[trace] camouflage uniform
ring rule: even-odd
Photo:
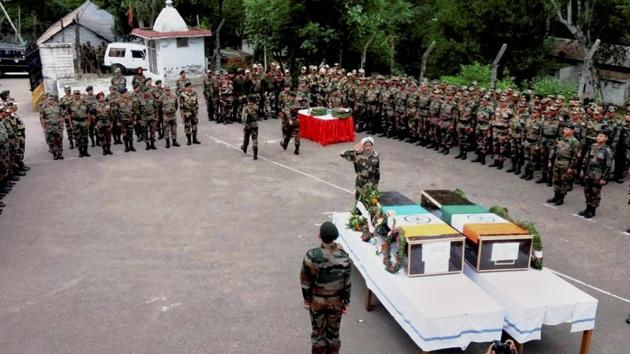
[[[283,139],[280,145],[286,150],[291,138],[294,138],[295,148],[295,154],[299,154],[300,139],[299,132],[300,123],[297,117],[300,107],[297,97],[289,95],[284,101],[282,105],[282,114],[280,115],[282,120],[282,125]]]
[[[0,182],[4,182],[5,178],[9,176],[12,171],[11,167],[9,163],[10,157],[10,150],[9,133],[7,129],[6,124],[2,116],[3,112],[0,112]],[[0,104],[0,111],[5,108]]]
[[[456,105],[454,101],[451,96],[451,99],[448,99],[443,102],[440,108],[439,118],[440,138],[440,145],[442,149],[440,152],[446,155],[449,153],[452,142],[452,136],[455,122],[459,114]]]
[[[215,120],[214,114],[215,112],[214,108],[215,84],[214,79],[209,73],[205,79],[204,78],[203,85],[203,91],[206,102],[207,110],[208,120],[211,121]]]
[[[479,162],[483,165],[485,164],[487,155],[490,150],[492,137],[492,124],[494,111],[490,102],[486,101],[477,111],[476,118],[475,133],[477,158],[472,160],[472,162]]]
[[[188,140],[188,145],[190,145],[191,133],[193,138],[193,143],[198,144],[197,136],[198,114],[198,108],[199,108],[197,95],[198,94],[194,91],[189,92],[183,91],[180,97],[180,101],[181,113],[184,125],[184,129]]]
[[[591,218],[595,213],[595,209],[599,206],[601,199],[602,182],[604,183],[607,181],[611,166],[612,166],[613,154],[610,148],[604,144],[600,146],[596,143],[589,148],[589,156],[587,154],[584,169],[584,193],[587,207],[592,213]],[[582,216],[589,217],[588,215],[584,215]]]
[[[121,135],[121,128],[120,117],[118,111],[118,101],[121,96],[114,86],[110,86],[110,93],[106,100],[110,105],[111,110],[112,128],[112,133],[114,145],[122,144]]]
[[[379,100],[381,99],[379,90],[374,86],[370,86],[366,92],[366,98],[365,100],[367,108],[366,124],[371,132],[376,132],[380,131],[379,122],[380,124],[380,109]]]
[[[111,85],[115,87],[117,92],[118,92],[122,89],[126,88],[127,84],[127,80],[124,76],[120,75],[121,76],[114,76],[111,80]]]
[[[168,148],[170,144],[169,138],[172,138],[174,146],[179,146],[176,140],[177,138],[177,125],[176,112],[179,107],[176,95],[170,94],[166,94],[162,96],[162,108],[164,116],[164,134],[166,141],[166,147]]]
[[[525,170],[521,177],[522,179],[531,180],[535,171],[540,169],[540,144],[542,124],[542,120],[539,115],[539,112],[535,112],[536,118],[532,116],[525,122],[524,131],[523,150],[523,154]]]
[[[471,151],[472,140],[474,136],[475,116],[477,107],[475,101],[471,100],[463,103],[460,109],[460,114],[457,123],[457,134],[460,153],[454,158],[459,159],[466,160],[468,151]]]
[[[68,112],[68,108],[69,104],[72,99],[72,94],[66,94],[60,99],[59,104],[64,122],[66,130],[68,140],[70,145],[70,149],[74,149],[74,133],[73,124],[71,120]]]
[[[430,132],[430,128],[429,115],[431,103],[431,96],[428,90],[427,91],[428,87],[424,86],[427,88],[422,91],[419,97],[418,105],[417,134],[420,141],[420,146],[426,146],[429,142]]]
[[[574,177],[578,152],[579,154],[579,142],[574,136],[568,137],[559,138],[556,143],[551,157],[555,159],[553,170],[553,178],[554,190],[557,194],[558,199],[563,199],[567,192]]]
[[[100,144],[96,139],[96,129],[95,131],[96,123],[96,119],[93,113],[88,113],[89,125],[89,137],[91,142],[91,146],[94,147]],[[82,98],[88,106],[88,112],[94,112],[95,106],[97,102],[96,96],[92,94],[85,94]]]
[[[551,173],[553,170],[553,162],[550,158],[550,153],[560,132],[560,121],[555,117],[547,117],[543,120],[541,128],[540,153],[541,161],[540,165],[542,169],[542,175],[540,179],[535,182],[537,183],[547,183],[550,187],[552,184],[551,177]]]
[[[96,129],[98,134],[98,138],[102,145],[103,155],[112,154],[111,149],[111,136],[113,124],[112,115],[111,104],[107,102],[96,102],[94,110],[95,108]]]
[[[124,94],[118,101],[117,106],[117,110],[120,120],[120,126],[121,132],[125,146],[125,152],[134,151],[136,150],[133,146],[134,122],[139,113],[139,102],[136,100],[131,98],[128,94]]]
[[[79,152],[79,157],[90,156],[88,152],[88,138],[90,123],[89,115],[93,115],[93,107],[89,105],[81,98],[76,95],[75,96],[68,105],[68,110],[71,120],[74,125],[74,136]]]
[[[429,108],[429,116],[428,120],[429,130],[429,139],[430,145],[427,146],[436,150],[439,150],[441,140],[440,131],[440,109],[442,105],[442,101],[438,93],[432,96]]]
[[[505,172],[511,173],[512,172],[517,175],[520,175],[524,161],[524,153],[523,142],[525,126],[530,117],[528,111],[521,108],[522,111],[516,113],[510,122],[509,134],[510,138],[510,153],[512,164],[511,168]]]
[[[309,306],[312,328],[312,353],[319,354],[328,354],[339,353],[341,343],[339,339],[339,332],[342,314],[344,310],[350,304],[352,262],[346,252],[336,243],[332,243],[331,246],[323,246],[309,250],[304,257],[300,277],[305,304]]]
[[[143,130],[145,145],[146,145],[145,150],[155,150],[155,137],[157,126],[157,119],[155,107],[155,101],[153,93],[149,89],[145,87],[145,95],[139,100],[140,106],[140,110],[142,117],[143,124],[144,132]]]
[[[370,155],[363,153],[358,154],[353,150],[346,150],[340,155],[345,159],[354,163],[354,168],[357,175],[355,183],[355,197],[358,201],[360,195],[368,188],[372,186],[377,188],[380,178],[380,165],[379,154],[373,151]]]
[[[382,91],[381,98],[382,105],[381,108],[381,120],[379,125],[382,131],[381,136],[386,136],[390,137],[394,134],[395,126],[395,96],[393,88],[387,87]]]
[[[61,110],[58,104],[54,100],[52,104],[46,105],[40,110],[40,118],[45,135],[49,150],[52,154],[55,160],[62,158],[63,148],[63,119],[61,115]]]
[[[496,109],[492,123],[493,151],[494,163],[489,167],[497,167],[498,169],[502,169],[508,151],[509,139],[510,138],[509,133],[510,123],[515,114],[512,109],[506,106],[507,107],[499,107]]]
[[[407,91],[403,88],[400,90],[395,91],[395,96],[394,100],[395,104],[394,134],[399,140],[403,140],[406,136],[407,132],[407,125],[408,121],[407,112],[407,102],[409,95]]]
[[[248,99],[248,103],[243,109],[241,116],[241,121],[243,125],[243,134],[244,132],[243,144],[241,148],[245,154],[247,150],[249,143],[251,137],[252,146],[253,150],[253,156],[254,160],[257,160],[258,152],[258,126],[257,122],[258,108],[255,102],[256,97],[254,95],[250,95]]]
[[[419,94],[418,89],[414,88],[409,91],[407,95],[405,115],[406,115],[407,131],[408,138],[407,141],[412,143],[417,141],[418,137],[418,126],[419,117],[418,113],[419,101]]]
[[[162,109],[162,101],[161,99],[164,94],[164,88],[161,86],[156,86],[153,91],[153,95],[155,107],[156,117],[156,129],[158,133],[158,139],[164,139],[164,119]]]

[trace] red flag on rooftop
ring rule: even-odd
[[[134,21],[133,16],[133,10],[131,6],[131,4],[129,4],[128,11],[127,16],[128,14],[128,23],[129,27],[133,28],[134,27],[133,25]]]

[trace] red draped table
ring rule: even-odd
[[[309,115],[309,110],[305,109],[298,112],[298,117],[300,125],[300,137],[314,141],[324,146],[331,144],[345,142],[353,142],[355,139],[354,122],[352,117],[341,119],[333,117],[329,114],[322,116],[315,116]]]

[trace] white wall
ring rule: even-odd
[[[44,87],[46,92],[57,94],[57,80],[74,78],[75,76],[74,66],[75,52],[73,44],[69,43],[49,43],[39,46],[40,54],[42,65],[42,73],[44,80]]]
[[[620,106],[624,105],[629,100],[630,94],[630,82],[626,81],[624,82],[604,79],[600,81],[604,98],[604,103],[611,103]],[[570,66],[560,69],[558,72],[558,77],[562,82],[574,84],[578,82],[581,76],[582,64]],[[586,90],[587,96],[591,97],[595,96],[593,88],[589,85]]]
[[[202,78],[205,73],[205,50],[204,37],[198,38],[188,38],[188,47],[183,47],[177,48],[176,43],[176,39],[172,38],[159,40],[157,47],[158,52],[157,57],[159,74],[168,85],[173,85],[178,78],[180,70],[186,70],[190,79],[195,83],[202,80]]]

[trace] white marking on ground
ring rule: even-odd
[[[555,210],[557,210],[557,207],[550,205],[546,203],[543,203],[544,206],[551,208]]]
[[[173,308],[181,305],[181,303],[177,302],[179,303],[174,303],[170,305],[161,307],[161,311],[164,312],[168,311]]]
[[[305,176],[330,186],[347,193],[354,194],[354,192],[319,178],[311,175],[307,173],[263,157],[262,158],[259,154],[259,158],[286,169],[291,171]],[[604,294],[612,297],[627,303],[630,303],[630,299],[627,299],[579,280],[571,277],[562,273],[558,272],[548,268],[550,270],[559,276],[560,276],[577,283]],[[207,136],[219,143],[240,151],[240,148],[237,147],[226,142],[211,136]],[[597,221],[590,219],[586,219],[576,214],[570,214],[572,215],[592,223],[594,223]]]
[[[548,269],[557,275],[574,282],[594,290],[606,295],[610,296],[619,300],[627,303],[630,304],[630,299],[625,298],[614,294],[605,290],[599,288],[574,278],[549,268],[546,269]]]
[[[153,297],[145,302],[145,304],[150,304],[159,301],[164,301],[168,298],[164,297]]]

